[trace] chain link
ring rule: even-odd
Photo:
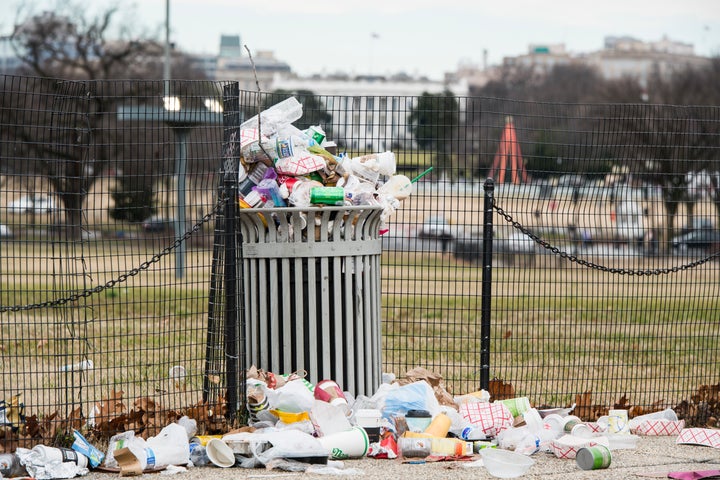
[[[152,265],[158,262],[164,257],[170,254],[213,218],[225,204],[227,199],[221,196],[212,210],[205,214],[191,229],[187,231],[180,237],[176,238],[172,244],[166,247],[158,253],[155,253],[150,259],[143,262],[138,266],[101,285],[81,291],[62,298],[32,304],[8,306],[0,306],[0,313],[9,312],[15,312],[56,307],[64,305],[68,303],[76,302],[82,298],[86,298],[112,288],[118,284],[122,283],[148,269]]]
[[[615,268],[597,264],[581,258],[575,255],[559,249],[559,248],[542,239],[513,218],[511,215],[498,206],[494,197],[492,199],[492,206],[504,219],[508,223],[538,244],[558,256],[585,267],[614,274],[634,276],[649,276],[669,274],[687,270],[697,267],[706,263],[711,260],[720,256],[720,252],[716,253],[704,258],[685,264],[668,268],[642,269]]]

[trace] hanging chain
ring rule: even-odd
[[[192,228],[187,231],[180,237],[176,238],[172,244],[166,247],[161,251],[153,255],[150,259],[143,262],[138,266],[101,285],[81,291],[62,298],[32,304],[8,306],[0,306],[0,313],[9,312],[15,312],[56,307],[77,301],[82,298],[86,298],[112,288],[118,284],[122,283],[129,279],[150,268],[150,266],[158,262],[164,257],[170,254],[186,241],[204,225],[210,221],[220,210],[225,204],[227,199],[221,196],[212,210],[205,214]]]
[[[637,276],[648,276],[668,274],[691,269],[706,263],[711,260],[720,256],[720,252],[716,253],[704,258],[685,264],[668,268],[644,269],[637,269],[617,268],[600,265],[578,257],[579,256],[564,251],[544,240],[525,227],[497,205],[495,197],[492,197],[492,206],[505,220],[508,223],[538,244],[558,256],[585,267],[605,272],[622,275]]]

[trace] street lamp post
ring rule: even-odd
[[[128,121],[163,122],[171,128],[175,137],[176,151],[175,172],[177,179],[176,217],[174,221],[174,233],[176,238],[180,238],[186,231],[186,180],[187,158],[187,138],[193,128],[202,124],[223,124],[223,112],[218,108],[182,108],[179,99],[173,97],[173,102],[166,96],[163,108],[146,105],[132,106],[118,106],[117,117],[119,121]],[[176,278],[184,278],[186,250],[185,242],[181,242],[178,246],[175,253],[176,265]],[[208,99],[205,105],[212,106],[218,105],[216,101]]]

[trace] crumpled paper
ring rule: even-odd
[[[69,479],[74,477],[88,474],[89,470],[72,462],[52,461],[48,463],[42,455],[37,451],[21,448],[17,448],[16,453],[21,464],[24,465],[29,475],[38,480],[61,479]]]

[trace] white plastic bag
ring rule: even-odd
[[[400,415],[404,415],[410,410],[427,410],[433,417],[440,412],[440,406],[434,394],[432,387],[426,381],[417,381],[389,391],[385,397],[382,409],[384,417],[389,418]]]
[[[171,423],[162,429],[160,433],[154,437],[148,438],[147,443],[148,448],[154,453],[156,466],[180,465],[188,464],[189,458],[189,446],[187,436],[187,430],[182,426],[177,423]]]
[[[274,390],[267,390],[269,404],[271,408],[280,410],[285,412],[296,413],[306,412],[311,410],[314,399],[313,393],[308,389],[301,379],[288,381],[285,385]]]

